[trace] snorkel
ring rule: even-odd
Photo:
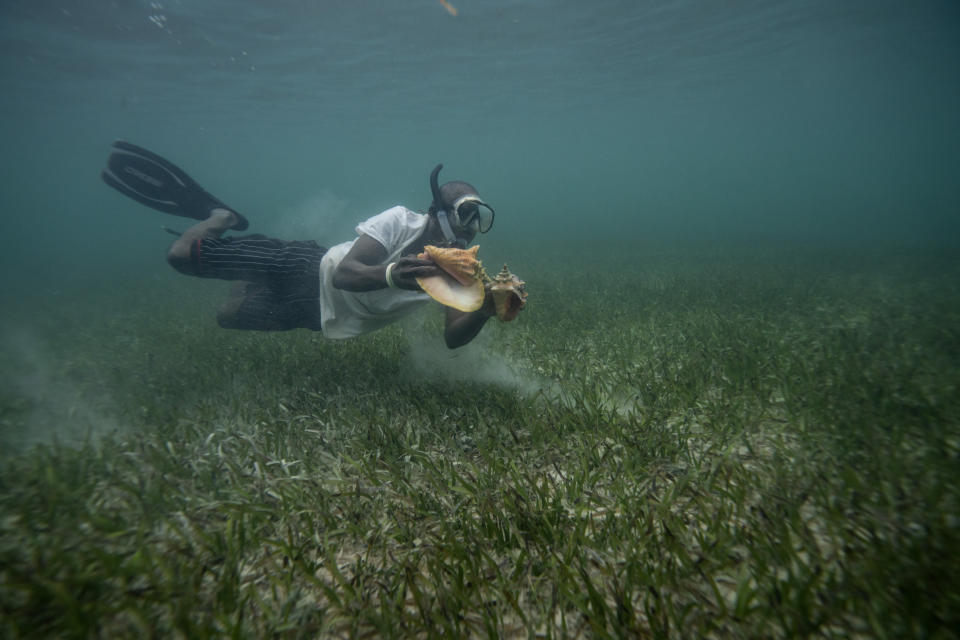
[[[433,197],[433,203],[437,210],[436,215],[438,222],[446,240],[453,246],[460,248],[466,248],[466,241],[457,237],[453,230],[448,217],[448,213],[444,207],[439,185],[438,180],[439,171],[444,167],[442,163],[436,166],[431,173],[430,178],[430,184]]]

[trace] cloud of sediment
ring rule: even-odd
[[[409,323],[410,329],[407,333],[409,345],[408,366],[424,379],[463,382],[498,386],[515,390],[525,395],[532,395],[547,388],[549,382],[525,371],[524,363],[494,349],[494,340],[491,331],[483,332],[466,346],[453,350],[447,348],[442,338],[434,329],[423,326],[413,326]]]
[[[103,408],[110,403],[110,398],[92,398],[65,377],[62,363],[53,351],[28,329],[23,327],[4,327],[0,350],[3,355],[3,364],[0,368],[0,403],[3,415],[0,421],[0,447],[20,449],[35,444],[57,441],[70,444],[78,443],[88,438],[95,439],[107,433],[116,431],[121,425]]]

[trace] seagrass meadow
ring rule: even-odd
[[[509,266],[529,283],[529,306],[513,324],[490,323],[474,344],[449,353],[440,344],[441,315],[436,308],[401,325],[351,341],[329,341],[306,331],[260,335],[220,330],[212,317],[226,285],[175,278],[5,300],[0,385],[0,635],[7,637],[89,637],[274,638],[354,637],[951,638],[960,627],[960,258],[955,251],[739,250],[598,254],[573,270],[560,257],[522,256]]]

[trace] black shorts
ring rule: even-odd
[[[241,281],[233,295],[242,297],[228,302],[229,312],[222,313],[219,319],[223,327],[256,330],[285,330],[297,328],[320,330],[319,285],[319,264],[327,249],[312,241],[283,241],[258,235],[223,238],[205,238],[194,243],[191,254],[196,273],[199,277]]]

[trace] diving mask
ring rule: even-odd
[[[453,223],[461,227],[470,229],[474,232],[485,233],[491,229],[494,221],[495,211],[476,195],[468,194],[457,199],[452,205],[453,215]]]

